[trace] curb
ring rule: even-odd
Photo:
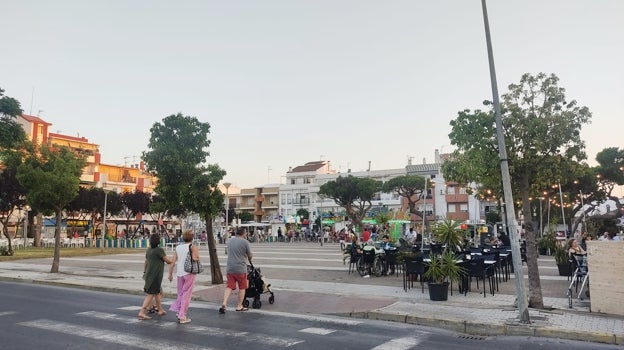
[[[460,333],[478,336],[529,336],[562,339],[618,345],[624,345],[624,336],[611,333],[601,333],[577,331],[570,331],[548,326],[525,325],[519,324],[502,324],[502,325],[472,322],[461,320],[437,319],[410,315],[398,313],[393,313],[374,311],[367,312],[355,312],[339,315],[355,318],[387,321],[417,325],[444,329]]]

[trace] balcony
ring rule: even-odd
[[[460,212],[447,212],[446,216],[449,220],[450,219],[458,221],[464,221],[469,219],[469,214],[467,211],[465,211]]]
[[[447,194],[445,197],[446,202],[449,203],[468,203],[468,195],[466,194],[452,194],[454,195]]]
[[[84,182],[83,183],[87,182],[91,183],[94,182],[94,175],[92,174],[82,174],[80,177],[80,182]]]

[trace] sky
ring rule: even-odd
[[[99,145],[103,163],[124,165],[136,162],[147,148],[151,126],[171,114],[181,113],[211,124],[209,162],[227,170],[224,180],[240,188],[283,182],[288,168],[319,160],[328,160],[339,172],[373,170],[404,168],[410,157],[414,163],[433,162],[435,149],[450,153],[449,124],[461,110],[483,108],[482,101],[492,99],[481,4],[480,0],[396,1],[342,0],[182,1],[141,0],[73,1],[0,0],[2,44],[0,59],[0,85],[6,95],[19,100],[25,113],[39,116],[52,124],[51,131],[85,138]],[[589,165],[595,165],[595,154],[606,147],[623,147],[624,112],[624,1],[616,0],[489,0],[488,9],[499,90],[502,94],[525,73],[555,73],[569,98],[590,109],[593,122],[584,126],[580,135],[586,143]]]

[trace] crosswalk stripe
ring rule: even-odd
[[[139,306],[129,306],[125,307],[122,307],[116,308],[120,310],[131,311],[137,311],[141,309],[143,307]]]
[[[354,326],[362,324],[363,322],[356,319],[341,318],[325,317],[327,316],[304,314],[293,314],[284,312],[255,309],[250,309],[250,312],[274,316],[278,316],[288,318],[294,318],[318,322],[342,325]],[[212,305],[204,303],[191,302],[189,307],[192,309],[194,308],[201,309],[214,309],[219,308]],[[132,306],[122,307],[117,309],[133,311],[140,309],[140,307]],[[168,300],[161,303],[164,305],[171,305],[173,301]]]
[[[184,330],[205,335],[209,335],[227,337],[244,337],[245,340],[255,343],[260,343],[276,347],[288,347],[303,342],[303,340],[284,338],[259,334],[255,334],[247,332],[235,332],[214,327],[200,326],[193,324],[184,325]],[[77,313],[76,315],[97,319],[114,321],[119,323],[149,325],[164,328],[174,328],[178,326],[178,322],[159,321],[161,322],[147,322],[139,320],[135,317],[131,317],[108,313],[91,311]]]
[[[420,343],[420,339],[416,337],[405,337],[401,338],[393,339],[387,342],[373,348],[370,350],[406,350],[412,348]]]
[[[7,311],[3,312],[0,312],[0,317],[4,316],[8,316],[16,314],[18,312],[12,311]]]
[[[34,328],[56,332],[110,343],[150,350],[156,349],[163,350],[187,349],[206,350],[214,350],[214,348],[206,347],[200,347],[192,344],[176,342],[171,342],[164,339],[151,339],[147,337],[140,337],[134,334],[125,334],[125,333],[89,327],[62,322],[43,319],[18,323],[19,325]]]
[[[320,328],[314,327],[311,327],[307,328],[299,330],[299,332],[314,334],[321,335],[326,335],[334,332],[336,331],[332,329]]]
[[[306,320],[315,322],[336,324],[354,326],[362,324],[362,321],[351,319],[334,318],[314,315],[308,315],[292,314],[283,312],[263,310],[254,310],[254,313],[260,313],[268,315],[279,316],[289,318],[294,318]]]

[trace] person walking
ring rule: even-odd
[[[147,294],[138,315],[139,320],[147,320],[152,318],[146,315],[147,308],[151,306],[154,299],[156,300],[156,306],[158,310],[158,315],[162,316],[166,314],[162,306],[162,293],[162,280],[164,272],[164,263],[171,264],[172,262],[166,255],[165,250],[160,245],[160,236],[157,234],[152,234],[149,240],[150,244],[150,248],[146,251],[144,269],[144,278],[145,282],[144,286],[144,290]]]
[[[245,291],[248,287],[247,274],[247,262],[251,263],[252,255],[249,242],[246,238],[247,231],[244,227],[239,227],[236,232],[236,236],[231,238],[228,244],[228,254],[226,274],[227,278],[227,284],[224,293],[224,298],[219,313],[224,314],[226,310],[228,300],[231,293],[238,285],[238,299],[236,311],[246,311],[249,309],[243,306],[243,302],[245,298]]]
[[[190,230],[183,232],[182,238],[184,243],[177,246],[174,253],[168,279],[172,282],[174,269],[176,270],[177,284],[177,298],[170,307],[170,311],[176,312],[180,324],[190,323],[191,319],[187,317],[187,313],[191,298],[196,275],[189,273],[184,270],[184,266],[186,258],[190,251],[193,260],[199,260],[199,250],[195,245],[191,245],[195,234]]]

